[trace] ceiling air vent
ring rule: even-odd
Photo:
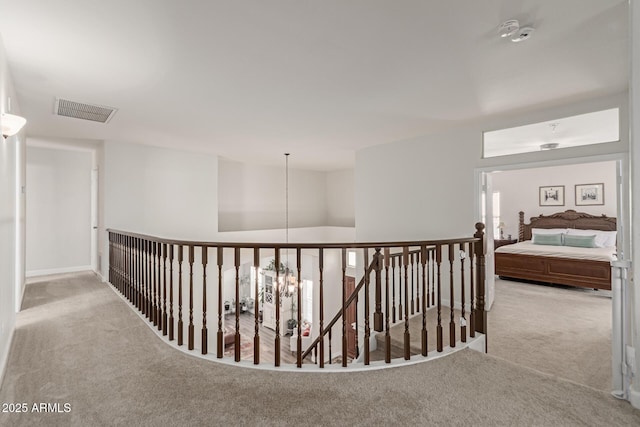
[[[117,109],[110,107],[80,103],[59,98],[56,99],[54,114],[55,112],[56,115],[104,123],[107,123],[113,116],[116,113]]]

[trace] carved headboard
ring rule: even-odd
[[[608,217],[604,215],[598,216],[572,210],[565,211],[552,214],[547,216],[541,215],[537,217],[531,217],[529,225],[524,223],[524,212],[519,211],[519,241],[527,240],[531,240],[531,228],[564,228],[587,229],[607,231],[616,231],[617,227],[616,218]]]

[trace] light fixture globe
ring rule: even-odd
[[[12,136],[16,134],[23,128],[26,123],[26,119],[20,116],[15,115],[6,113],[2,113],[0,120],[1,125],[2,129],[2,134],[5,138]]]

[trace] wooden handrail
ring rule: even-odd
[[[340,308],[334,317],[315,340],[310,344],[301,357],[301,360],[308,356],[319,343],[328,333],[328,332],[342,316],[342,308]],[[350,296],[345,303],[345,306],[349,306],[357,296],[359,292],[365,284],[365,279],[376,267],[378,260],[374,257],[362,278]],[[390,258],[401,257],[403,256],[403,251],[389,255]],[[409,254],[421,253],[422,249],[408,251]]]
[[[180,240],[166,238],[109,228],[105,231],[109,233],[115,233],[126,236],[150,240],[161,243],[187,246],[237,248],[247,249],[262,248],[293,249],[317,249],[321,248],[326,249],[354,249],[371,248],[369,249],[392,247],[413,247],[455,244],[479,241],[479,238],[462,237],[450,239],[438,240],[401,241],[391,242],[355,242],[333,243],[277,243],[221,242]]]
[[[303,273],[302,250],[317,251],[320,288],[320,334],[302,351],[302,310],[297,311],[297,343],[291,338],[291,350],[297,352],[297,366],[302,368],[302,360],[313,351],[320,352],[320,368],[324,366],[324,344],[328,336],[330,361],[332,330],[342,318],[342,360],[346,367],[347,349],[363,350],[358,346],[358,320],[364,324],[364,364],[369,364],[370,353],[367,345],[371,330],[385,333],[385,363],[391,362],[390,323],[396,324],[396,308],[404,325],[404,359],[410,359],[409,314],[422,313],[421,337],[423,357],[428,355],[426,313],[429,307],[437,308],[437,323],[430,324],[437,334],[437,351],[443,351],[441,284],[449,291],[450,298],[445,307],[449,318],[449,347],[455,347],[457,342],[467,342],[467,312],[471,339],[477,331],[486,335],[487,325],[485,306],[484,224],[478,223],[473,237],[433,240],[391,242],[305,243],[210,242],[168,239],[137,233],[109,229],[109,282],[142,313],[155,328],[170,341],[177,338],[178,347],[186,343],[189,350],[195,350],[195,328],[201,329],[201,353],[208,354],[208,323],[211,318],[217,320],[216,343],[216,358],[224,357],[225,347],[233,337],[233,360],[239,362],[248,355],[241,352],[240,317],[240,268],[251,250],[255,271],[259,271],[261,250],[264,257],[273,252],[275,265],[279,265],[281,250],[296,249],[297,306],[302,307],[301,281]],[[323,276],[324,249],[342,250],[342,295],[339,310],[331,320],[324,326]],[[223,271],[227,265],[235,269],[235,327],[228,333],[222,328]],[[347,250],[364,251],[364,274],[355,288],[345,286],[346,258]],[[217,310],[207,306],[210,283],[209,264],[212,250],[216,250],[217,284]],[[275,292],[275,312],[274,365],[280,367],[281,333],[279,292]],[[254,364],[260,364],[260,314],[255,307],[253,322]],[[456,296],[461,298],[461,321],[457,322],[454,313]],[[469,268],[465,269],[464,256],[458,259],[457,250],[469,254]],[[351,330],[344,323],[356,321],[354,343]],[[461,280],[454,280],[454,261],[458,264]],[[259,291],[259,280],[257,274],[253,286],[257,298]],[[465,292],[465,277],[469,277],[470,299]],[[223,256],[233,251],[233,260],[229,263]],[[441,274],[441,265],[444,260],[448,274]],[[375,255],[369,264],[370,250],[375,250]],[[396,306],[396,288],[400,297]],[[335,309],[335,300],[327,311]],[[278,271],[274,282],[279,283]],[[354,289],[346,296],[346,289]],[[390,253],[395,248],[402,252]],[[443,249],[447,260],[442,259]],[[458,341],[458,325],[461,337]]]

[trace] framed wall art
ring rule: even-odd
[[[543,187],[539,187],[539,206],[564,206],[565,202],[564,186],[545,186]]]
[[[604,183],[597,183],[595,184],[583,184],[575,185],[575,205],[577,206],[600,205],[604,205]]]

